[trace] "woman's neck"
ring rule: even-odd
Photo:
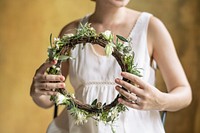
[[[104,3],[102,2],[98,2],[100,3],[96,3],[95,11],[92,15],[90,19],[91,22],[97,23],[101,24],[110,25],[114,23],[117,24],[117,23],[121,23],[124,19],[127,10],[126,7],[116,7],[105,2]]]

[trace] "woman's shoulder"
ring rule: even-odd
[[[157,17],[153,15],[152,15],[149,21],[148,29],[148,33],[151,37],[153,39],[154,37],[154,39],[158,37],[159,36],[166,34],[168,31],[165,25],[162,21],[163,20],[161,20]]]
[[[60,37],[64,35],[65,34],[74,33],[76,28],[78,28],[79,24],[81,20],[82,19],[79,19],[75,20],[65,25],[61,30],[59,35]]]

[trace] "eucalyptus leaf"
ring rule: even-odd
[[[52,32],[50,35],[50,45],[52,49]]]
[[[111,121],[112,120],[111,116],[109,116],[106,121],[107,122]]]
[[[71,59],[71,57],[66,55],[63,55],[59,56],[58,60],[65,61],[69,59]]]
[[[118,37],[116,40],[116,45],[118,45],[119,39]]]
[[[116,35],[117,37],[118,38],[122,41],[127,42],[129,41],[125,38],[119,35]]]
[[[97,99],[95,99],[92,103],[91,105],[96,105],[97,103]]]
[[[54,54],[53,49],[48,49],[48,55],[50,60],[53,60]]]

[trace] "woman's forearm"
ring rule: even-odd
[[[162,93],[160,97],[162,105],[163,109],[162,107],[161,111],[177,111],[186,107],[190,104],[192,100],[192,96],[190,87],[189,85],[187,86],[181,86],[174,89],[170,92],[166,93]]]

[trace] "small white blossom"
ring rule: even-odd
[[[59,48],[59,44],[58,46],[57,42],[55,46],[58,51]]]
[[[117,113],[119,113],[117,109],[118,108],[114,108],[111,113],[111,119],[116,119],[117,118],[119,114]]]
[[[124,42],[123,46],[126,47],[126,46],[130,46],[130,43],[128,42]]]
[[[56,70],[59,71],[61,70],[60,67],[56,67]]]
[[[110,111],[108,114],[108,118],[109,117],[112,115]]]
[[[105,48],[105,52],[107,56],[110,56],[114,50],[113,46],[114,47],[116,46],[112,43],[108,43],[110,44],[107,44]]]
[[[61,93],[57,93],[56,98],[56,104],[58,105],[64,103],[64,102],[67,98],[62,94]]]
[[[102,34],[106,40],[107,40],[111,41],[113,38],[111,31],[107,30],[106,31],[102,33]]]
[[[76,117],[77,117],[75,123],[77,125],[87,123],[87,118],[85,114],[81,112],[77,112]]]
[[[56,56],[55,55],[54,60],[58,60],[59,58],[60,57]]]
[[[91,32],[92,31],[94,31],[96,30],[92,27],[90,27]]]
[[[60,41],[60,38],[54,38],[54,42]]]
[[[75,98],[75,95],[73,94],[70,95],[72,96],[70,97]]]
[[[71,33],[68,34],[65,34],[64,37],[68,37],[69,38],[75,35]]]
[[[51,67],[55,69],[57,67],[54,65]]]

